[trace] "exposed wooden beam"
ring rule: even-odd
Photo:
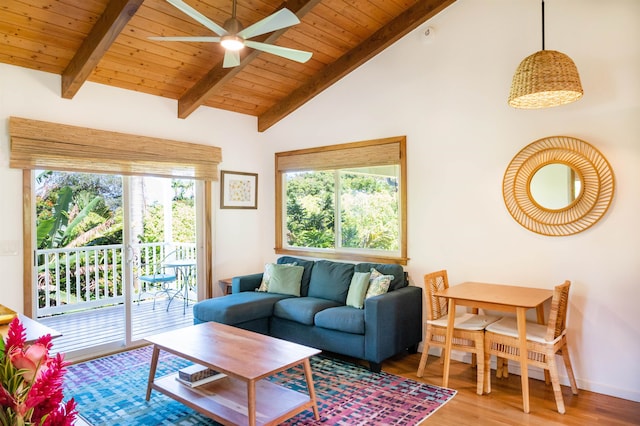
[[[377,31],[366,40],[342,56],[280,102],[258,117],[258,131],[263,132],[291,113],[324,90],[357,68],[364,63],[438,13],[456,1],[454,0],[421,0]]]
[[[192,86],[178,101],[178,117],[183,119],[187,117],[200,106],[213,94],[224,86],[224,84],[234,77],[239,73],[257,57],[262,52],[253,50],[243,58],[238,66],[231,68],[222,68],[221,63],[212,68],[206,75]],[[293,0],[286,1],[279,6],[275,11],[285,7],[297,15],[300,19],[310,11],[321,0]],[[274,32],[263,40],[258,40],[271,45],[288,29],[283,29]]]
[[[125,26],[137,11],[143,0],[111,0],[102,14],[62,74],[62,82],[61,93],[63,98],[71,99],[75,95]]]

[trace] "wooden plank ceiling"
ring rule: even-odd
[[[286,6],[301,19],[301,24],[251,39],[314,53],[312,58],[303,64],[247,48],[243,49],[239,67],[222,68],[224,52],[219,43],[152,41],[149,36],[215,36],[209,30],[164,0],[9,0],[0,3],[0,62],[62,75],[61,96],[70,99],[81,90],[85,80],[177,100],[177,117],[186,118],[198,108],[204,106],[233,111],[258,117],[258,131],[264,131],[365,62],[451,4],[456,0],[248,0],[237,0],[237,18],[247,27]],[[183,0],[215,23],[222,25],[231,16],[232,0]]]

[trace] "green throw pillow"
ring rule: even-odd
[[[291,263],[280,264],[272,263],[265,264],[265,268],[263,274],[263,276],[260,287],[255,291],[264,292],[268,292],[269,287],[269,283],[271,278],[273,268],[275,265],[280,266],[293,266],[298,265],[295,262]]]
[[[369,272],[354,272],[349,288],[347,297],[345,305],[360,309],[364,309],[364,301],[367,290],[369,286],[369,282],[371,273]]]
[[[300,296],[300,291],[301,281],[304,270],[304,266],[286,265],[281,265],[277,264],[272,267],[270,279],[268,286],[268,293],[274,293],[283,294],[296,296]]]
[[[391,282],[395,277],[392,275],[384,275],[378,271],[374,268],[371,268],[369,287],[366,294],[365,299],[371,297],[377,296],[383,294],[387,292]]]

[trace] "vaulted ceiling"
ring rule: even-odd
[[[245,47],[242,51],[240,66],[223,68],[224,51],[219,43],[154,41],[150,36],[214,36],[209,29],[164,0],[11,0],[0,3],[0,62],[62,75],[60,96],[70,99],[89,81],[177,100],[177,117],[186,118],[195,110],[203,106],[233,111],[258,117],[258,131],[264,131],[396,41],[450,5],[454,0],[237,0],[237,19],[247,27],[285,6],[299,17],[300,24],[256,37],[252,40],[313,52],[311,59],[303,64]],[[232,0],[182,0],[217,24],[222,25],[232,14]]]

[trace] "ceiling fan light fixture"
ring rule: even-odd
[[[181,42],[213,42],[220,43],[225,50],[222,68],[229,68],[241,65],[240,50],[246,47],[278,56],[301,63],[307,62],[311,57],[313,53],[277,45],[267,42],[252,41],[251,38],[282,30],[300,23],[299,17],[287,8],[281,8],[272,14],[245,28],[236,17],[236,0],[232,1],[232,16],[224,22],[224,26],[219,25],[198,11],[181,0],[166,0],[171,4],[213,32],[217,36],[190,36],[148,37],[154,40]]]
[[[245,47],[244,39],[236,35],[226,35],[220,38],[220,42],[223,47],[227,50],[236,51],[240,50]]]
[[[544,0],[542,0],[542,50],[527,57],[519,64],[512,81],[508,103],[511,107],[523,109],[537,109],[564,105],[578,100],[584,95],[577,67],[571,58],[563,53],[551,50],[545,50],[544,25]]]

